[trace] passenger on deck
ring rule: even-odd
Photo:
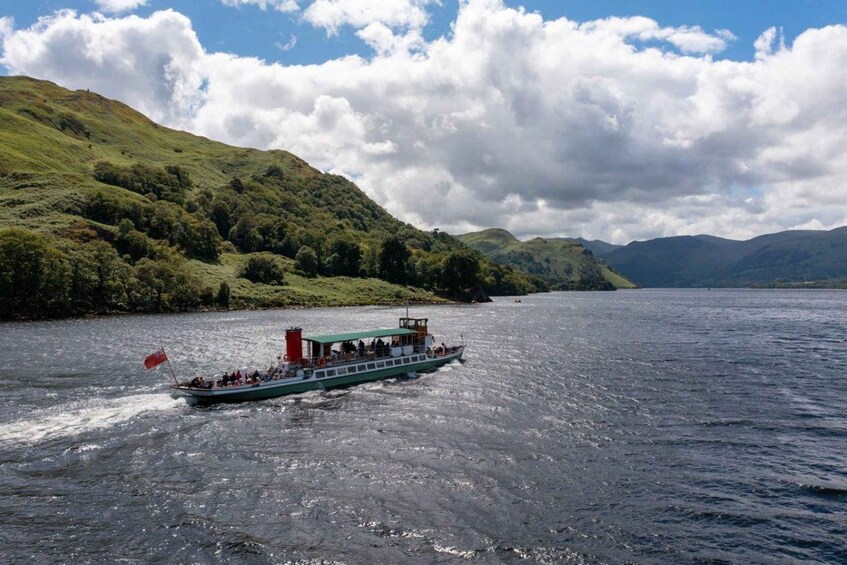
[[[364,356],[365,352],[365,346],[363,341],[359,339],[358,346],[358,352],[359,356]]]

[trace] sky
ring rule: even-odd
[[[348,177],[392,214],[421,228],[459,233],[501,226],[519,237],[581,236],[619,243],[656,237],[705,233],[739,239],[787,229],[831,229],[847,222],[847,2],[764,0],[639,1],[371,0],[1,0],[0,5],[0,73],[48,79],[68,88],[86,88],[127,103],[160,123],[239,146],[288,150],[322,170]]]

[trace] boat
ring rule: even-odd
[[[399,318],[399,327],[356,332],[304,337],[300,327],[286,329],[286,350],[279,362],[266,371],[236,377],[218,378],[196,377],[190,381],[174,384],[171,388],[202,403],[237,402],[268,399],[285,395],[346,386],[398,376],[403,374],[429,371],[462,358],[465,344],[449,346],[444,344],[436,345],[433,337],[428,331],[428,318]]]

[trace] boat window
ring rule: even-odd
[[[335,376],[336,372],[336,370],[327,370],[326,373],[326,375],[330,377]]]
[[[367,363],[367,368],[370,370],[372,370],[376,368],[374,363],[369,363],[368,365]]]
[[[323,371],[318,371],[315,373],[315,377],[318,378],[322,378],[325,374],[325,372]]]
[[[347,370],[344,368],[340,368],[336,371],[338,371],[338,375],[342,375],[346,374]]]
[[[385,367],[385,363],[383,362],[380,362],[376,363],[376,365],[377,368],[381,368]]]
[[[396,364],[394,359],[386,362],[388,364],[386,365],[392,366]]]
[[[348,368],[348,373],[353,373],[357,372],[358,368],[356,366],[352,366]]]
[[[411,360],[407,357],[408,358],[404,358],[403,361],[404,364],[408,364],[410,361]]]

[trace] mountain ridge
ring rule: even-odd
[[[525,241],[520,241],[509,232],[501,228],[491,228],[484,230],[455,236],[461,241],[481,252],[496,262],[516,268],[540,277],[546,281],[556,290],[613,290],[617,288],[635,288],[634,284],[612,268],[575,240],[564,238],[546,238],[538,237]]]
[[[632,242],[603,256],[606,261],[640,285],[648,287],[740,287],[828,281],[847,277],[847,225],[831,230],[790,230],[762,235],[743,241],[727,239],[704,235],[692,236],[679,236]]]

